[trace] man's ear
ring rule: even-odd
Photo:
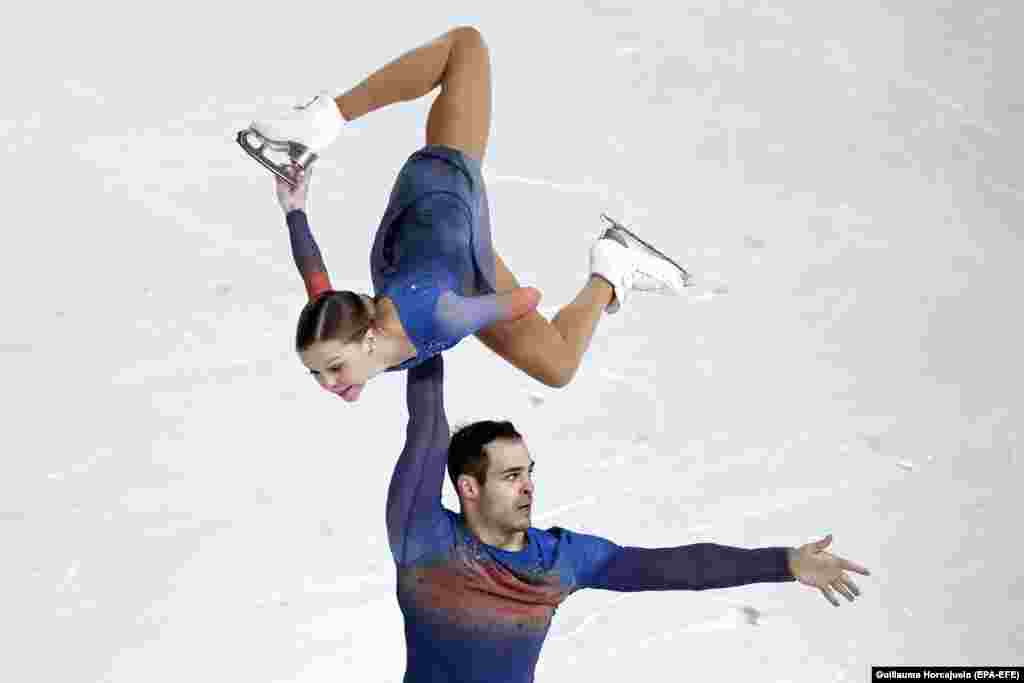
[[[464,498],[474,500],[479,497],[479,485],[475,478],[466,474],[461,474],[457,479],[457,492]]]

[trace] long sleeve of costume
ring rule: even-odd
[[[395,368],[403,370],[418,366],[426,359],[453,347],[462,339],[499,320],[509,319],[510,313],[495,294],[472,296],[462,296],[451,289],[444,273],[422,271],[395,283],[384,293],[395,302],[404,329],[417,352],[417,356]]]
[[[388,492],[386,516],[389,540],[393,556],[400,566],[416,560],[435,546],[445,520],[441,500],[441,495],[450,435],[443,404],[443,362],[441,354],[407,372],[407,401],[409,416],[404,447],[394,469]]]
[[[754,583],[796,581],[789,569],[787,548],[781,547],[746,549],[710,543],[700,543],[676,547],[650,549],[619,546],[603,538],[581,534],[572,534],[572,544],[575,548],[578,587],[603,589],[624,592],[666,590],[705,590],[745,585]]]
[[[331,284],[319,249],[311,233],[306,212],[300,208],[288,212],[286,216],[294,262],[304,282],[309,299],[315,298],[318,294],[331,289]]]

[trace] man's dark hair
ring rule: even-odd
[[[448,451],[448,472],[453,485],[458,490],[456,483],[459,476],[463,474],[472,475],[482,487],[486,482],[486,474],[489,467],[489,458],[483,447],[497,439],[519,440],[523,438],[510,421],[491,421],[487,420],[471,423],[458,428],[451,438]]]

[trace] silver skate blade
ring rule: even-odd
[[[302,145],[294,142],[284,141],[276,141],[265,137],[257,131],[251,129],[239,130],[236,139],[238,143],[246,153],[294,189],[297,185],[297,181],[288,173],[292,167],[288,165],[274,163],[263,154],[264,149],[268,148],[281,152],[286,152],[291,161],[297,164],[304,170],[308,170],[319,156]],[[249,141],[250,135],[259,139],[261,143],[258,147],[253,145]]]
[[[683,274],[684,282],[684,286],[688,287],[693,286],[691,280],[692,276],[687,270],[668,256],[613,219],[602,213],[601,216],[611,224],[613,229],[617,229],[623,231],[652,252],[665,259],[678,269]]]

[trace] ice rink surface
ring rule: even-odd
[[[325,89],[340,94],[389,61],[456,25],[476,25],[491,49],[494,115],[485,165],[496,247],[522,283],[540,287],[549,316],[586,280],[588,241],[602,228],[601,211],[617,217],[715,286],[709,294],[684,300],[637,295],[629,309],[602,321],[581,371],[567,388],[550,391],[500,360],[471,337],[446,354],[448,420],[511,419],[521,430],[538,465],[535,527],[556,525],[647,548],[707,541],[744,547],[797,546],[833,533],[832,552],[871,568],[857,602],[834,608],[814,589],[789,582],[698,592],[624,594],[585,590],[560,606],[537,668],[537,681],[660,680],[865,681],[871,664],[1019,665],[1024,661],[1019,494],[1024,457],[1021,347],[1024,98],[1019,87],[1021,4],[1002,2],[643,2],[302,4],[228,3],[20,5],[1,50],[7,70],[0,144],[6,147],[0,375],[4,384],[0,487],[0,681],[96,683],[398,681],[404,669],[404,641],[384,523],[385,489],[405,434],[404,373],[378,378],[352,406],[318,389],[291,348],[304,296],[270,174],[243,154],[233,136],[255,116]],[[423,140],[432,95],[355,120],[317,166],[307,213],[336,287],[369,292],[368,251],[397,171]]]

